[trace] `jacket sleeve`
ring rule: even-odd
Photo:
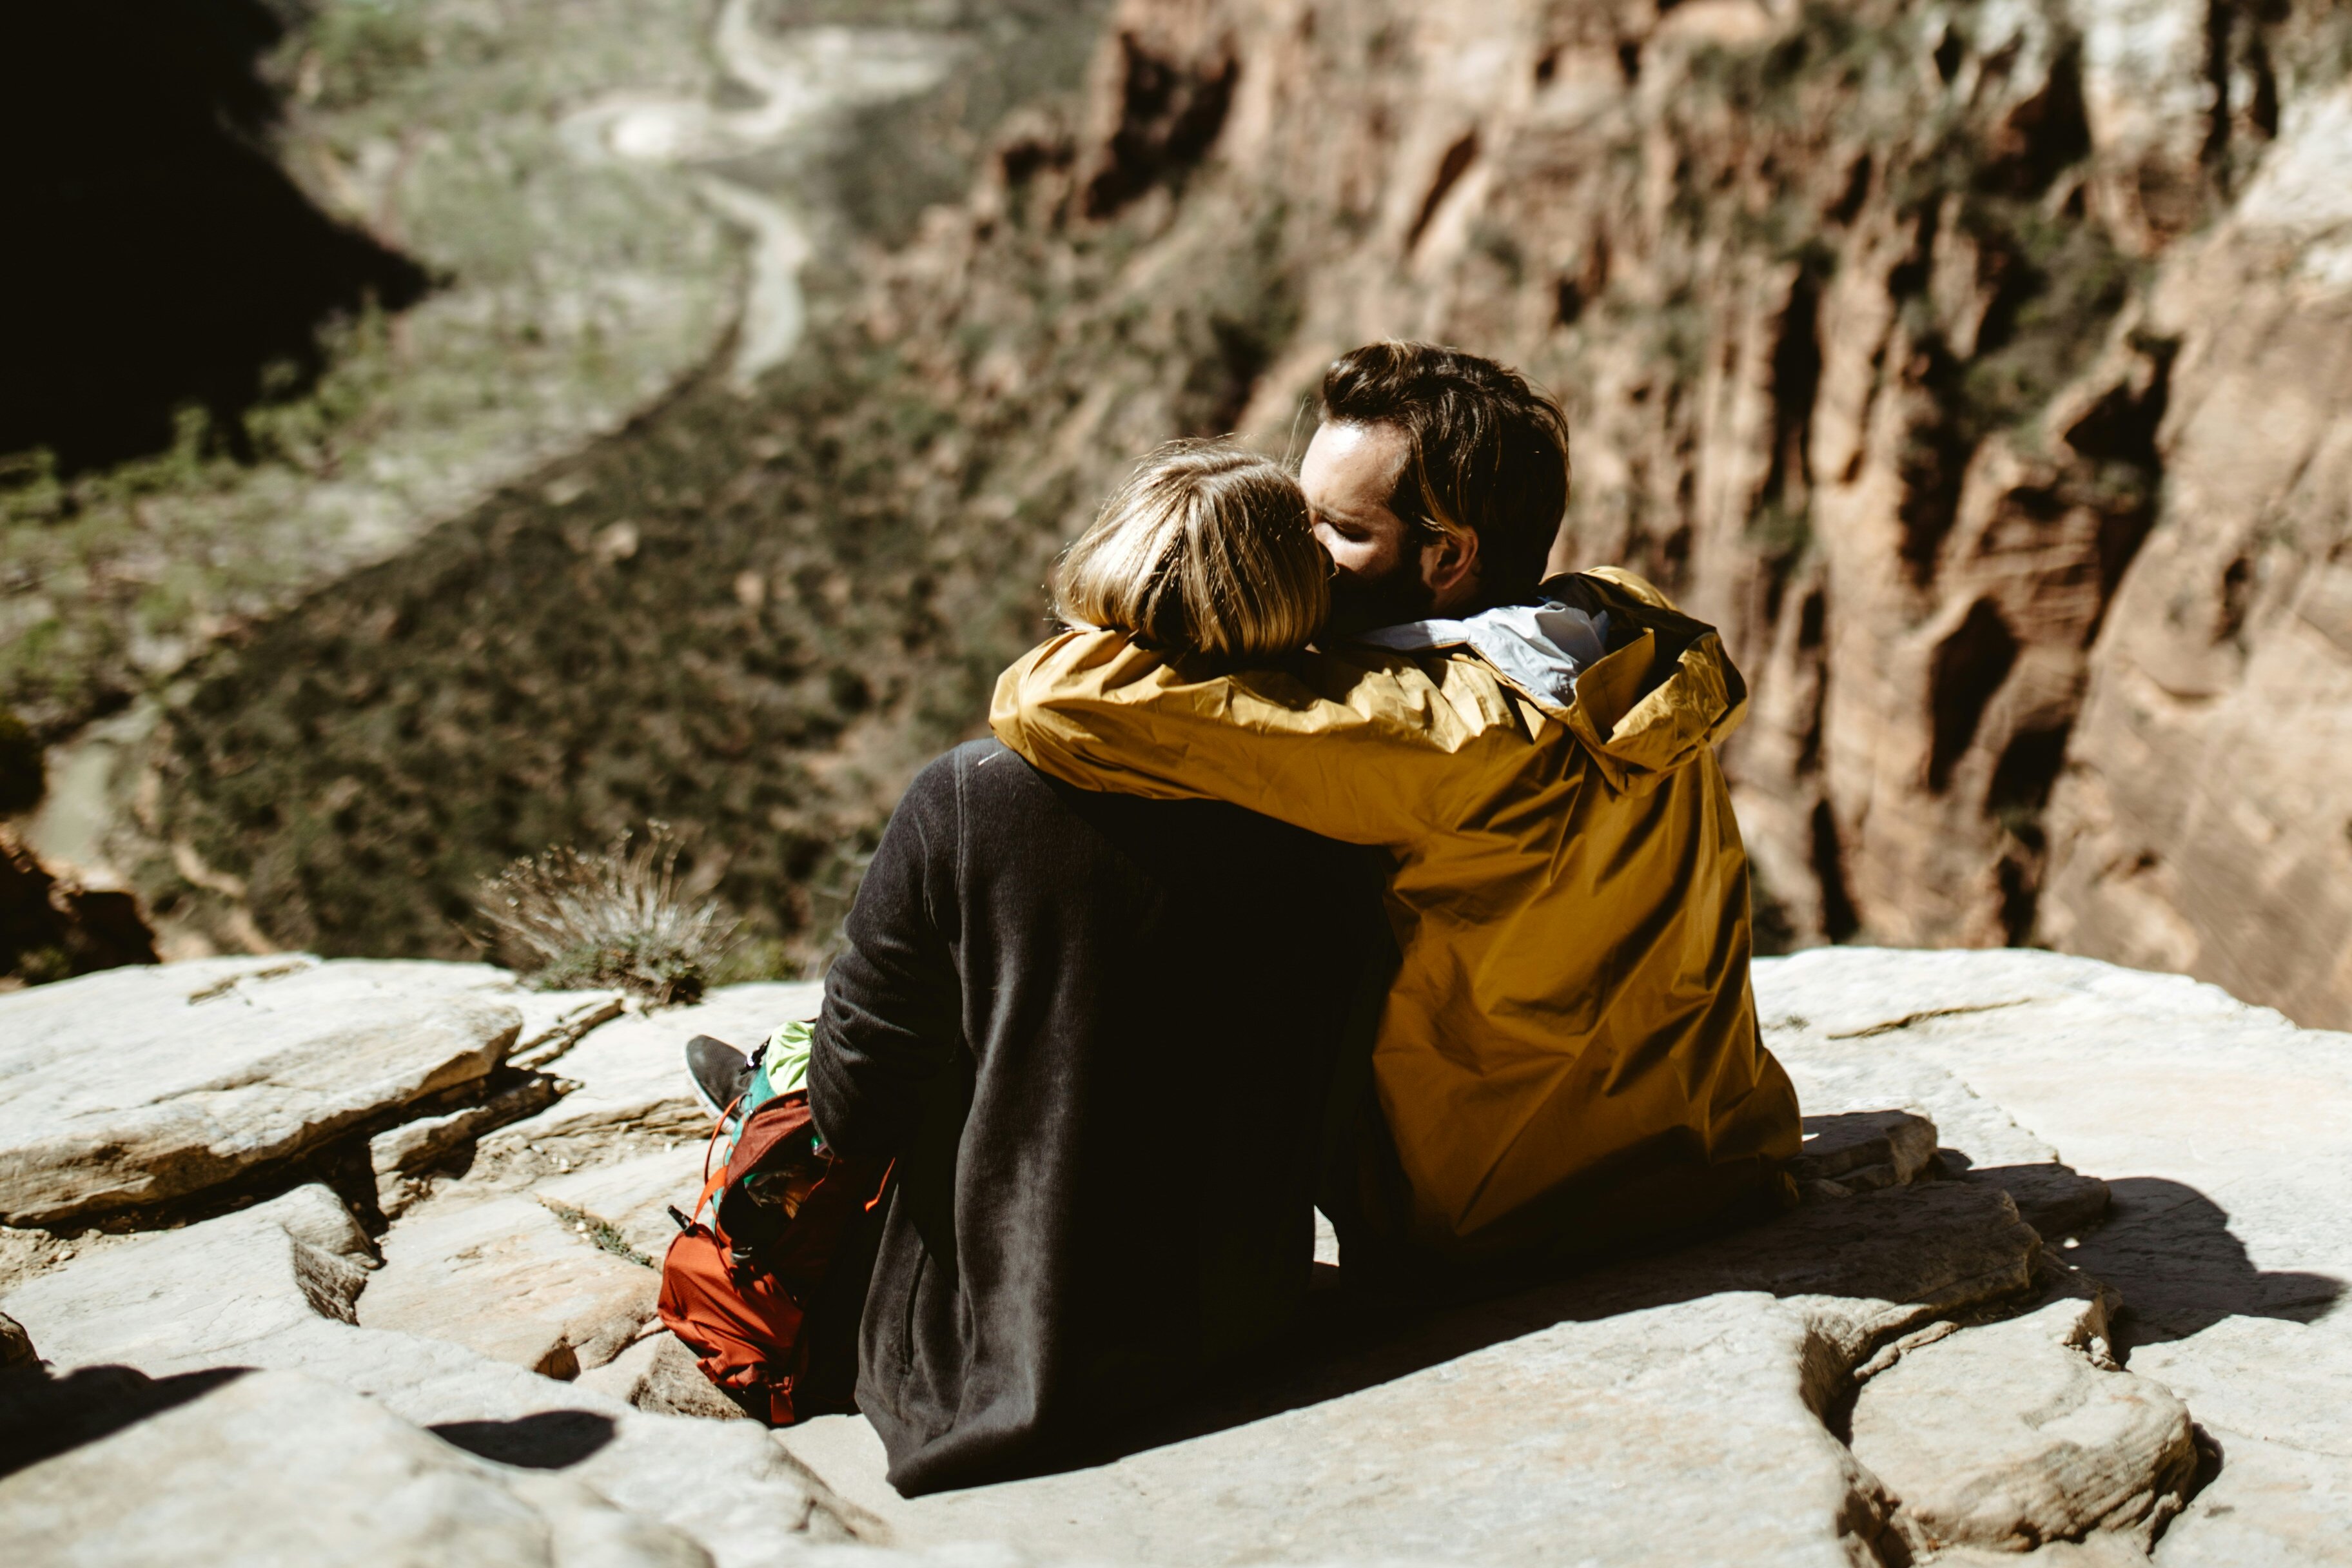
[[[1044,773],[1079,787],[1148,797],[1219,799],[1334,839],[1397,847],[1461,822],[1492,785],[1492,764],[1506,767],[1505,750],[1522,750],[1508,710],[1465,712],[1410,659],[1377,656],[1371,664],[1309,652],[1279,668],[1216,675],[1191,672],[1110,631],[1067,633],[1041,646],[1005,671],[996,688],[990,721],[998,738]]]
[[[860,887],[845,925],[845,947],[827,975],[822,1010],[814,1034],[809,1075],[811,1113],[825,1143],[845,1154],[890,1156],[899,1152],[919,1113],[925,1088],[952,1060],[960,1037],[960,987],[946,924],[956,916],[955,860],[959,829],[954,756],[950,755],[919,773],[892,816]]]

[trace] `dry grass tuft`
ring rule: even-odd
[[[603,851],[586,855],[570,847],[551,847],[534,858],[518,859],[496,876],[483,879],[477,907],[491,929],[490,943],[504,951],[526,983],[541,990],[618,986],[662,1005],[697,1001],[730,948],[738,921],[716,899],[692,902],[677,885],[677,862],[681,847],[667,824],[651,823],[642,841],[625,830]]]

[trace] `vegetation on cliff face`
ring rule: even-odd
[[[1055,142],[1034,169],[1017,144],[1005,160],[1021,174],[958,279],[902,274],[896,290],[860,300],[866,315],[835,314],[754,399],[698,382],[633,428],[442,531],[434,545],[360,574],[216,655],[169,716],[163,834],[235,874],[273,938],[323,951],[457,952],[474,879],[506,859],[656,816],[677,824],[693,857],[688,886],[719,890],[779,968],[821,961],[896,793],[921,760],[976,730],[997,670],[1037,633],[1048,561],[1122,457],[1174,428],[1225,426],[1285,310],[1281,279],[1223,258],[1207,300],[1167,309],[1113,282],[1137,254],[1138,231],[1118,223],[1074,234],[1054,209],[1083,199],[1068,144]],[[144,874],[162,914],[200,899],[160,851]],[[1040,451],[1049,429],[1071,449]]]
[[[902,343],[845,314],[870,247],[810,269],[819,310],[803,351],[750,397],[711,374],[692,380],[623,433],[498,494],[419,549],[354,574],[289,615],[229,640],[171,702],[138,879],[162,916],[235,936],[205,909],[249,902],[271,940],[337,952],[460,952],[477,879],[553,844],[592,843],[649,817],[676,821],[690,845],[690,884],[750,913],[740,969],[793,968],[785,937],[822,942],[837,924],[882,815],[920,757],[970,731],[1002,656],[1036,628],[1035,590],[1076,490],[1066,474],[1030,472],[1026,402],[971,400],[908,360]],[[1056,278],[1034,266],[994,308],[1037,321],[1079,310],[1122,252],[1108,236]],[[1108,324],[1064,348],[1062,374],[1079,401],[1090,362],[1119,358]],[[963,109],[933,99],[911,107],[919,121],[953,123]],[[1046,89],[1031,59],[997,93]],[[845,139],[827,164],[845,179],[865,153]]]
[[[2150,525],[2158,474],[2146,437],[2162,409],[2161,375],[2118,414],[2137,434],[2077,451],[2046,425],[2054,401],[2095,364],[2148,269],[2095,210],[2079,39],[2061,12],[1956,11],[1938,20],[1894,6],[1811,5],[1763,47],[1697,40],[1678,62],[1691,86],[1628,134],[1673,148],[1672,185],[1657,230],[1614,252],[1631,285],[1602,293],[1603,311],[1530,357],[1565,384],[1590,389],[1589,416],[1638,479],[1621,494],[1585,492],[1576,534],[1585,551],[1622,552],[1723,623],[1744,663],[1773,670],[1775,695],[1809,690],[1816,706],[1736,745],[1730,764],[1766,823],[1759,857],[1767,940],[2028,941],[2045,850],[2036,822],[2063,750],[2068,699],[2020,721],[2011,737],[1989,731],[1985,710],[2031,640],[2079,665],[2102,605]],[[1834,679],[1829,615],[1898,641],[1944,616],[1957,593],[1966,614],[1926,655],[1927,691],[1903,691],[1845,721],[1928,730],[1913,792],[1948,800],[1971,751],[1992,750],[1998,778],[1958,781],[1969,804],[1931,807],[1993,867],[1990,889],[1921,864],[1897,826],[1892,853],[1855,852],[1862,810],[1842,810],[1824,734],[1833,689],[1867,688],[1871,678]],[[2035,470],[2015,491],[2049,523],[2081,514],[2080,536],[2055,548],[2095,557],[2088,602],[2053,616],[2029,583],[1989,585],[1971,565],[1970,516],[1991,453],[2013,450]],[[1644,331],[1693,342],[1696,351],[1626,359],[1627,333]],[[1663,359],[1676,374],[1654,398],[1648,386]]]
[[[720,224],[666,172],[584,157],[566,141],[565,113],[623,85],[707,90],[703,0],[192,0],[173,5],[26,7],[0,28],[23,90],[9,94],[11,203],[20,239],[0,262],[0,304],[14,345],[0,383],[0,696],[51,740],[148,689],[225,631],[401,547],[486,488],[609,428],[703,359],[726,329],[736,258]]]

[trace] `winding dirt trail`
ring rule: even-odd
[[[815,251],[807,213],[789,199],[727,176],[715,164],[790,144],[845,110],[922,92],[943,79],[965,46],[952,37],[905,29],[820,26],[770,36],[753,25],[751,0],[727,0],[713,28],[712,50],[727,77],[761,98],[754,108],[725,110],[707,100],[629,92],[609,95],[572,115],[564,126],[565,140],[584,157],[608,157],[675,169],[710,208],[748,237],[747,267],[730,381],[745,391],[796,348],[806,321],[800,271]]]

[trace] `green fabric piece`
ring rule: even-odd
[[[761,1054],[761,1064],[732,1115],[727,1121],[730,1148],[750,1118],[761,1106],[780,1095],[805,1089],[813,1039],[813,1021],[793,1021],[781,1026],[771,1036]]]
[[[781,1094],[804,1089],[813,1045],[813,1021],[793,1021],[782,1025],[769,1037],[761,1071],[772,1086],[772,1093]]]

